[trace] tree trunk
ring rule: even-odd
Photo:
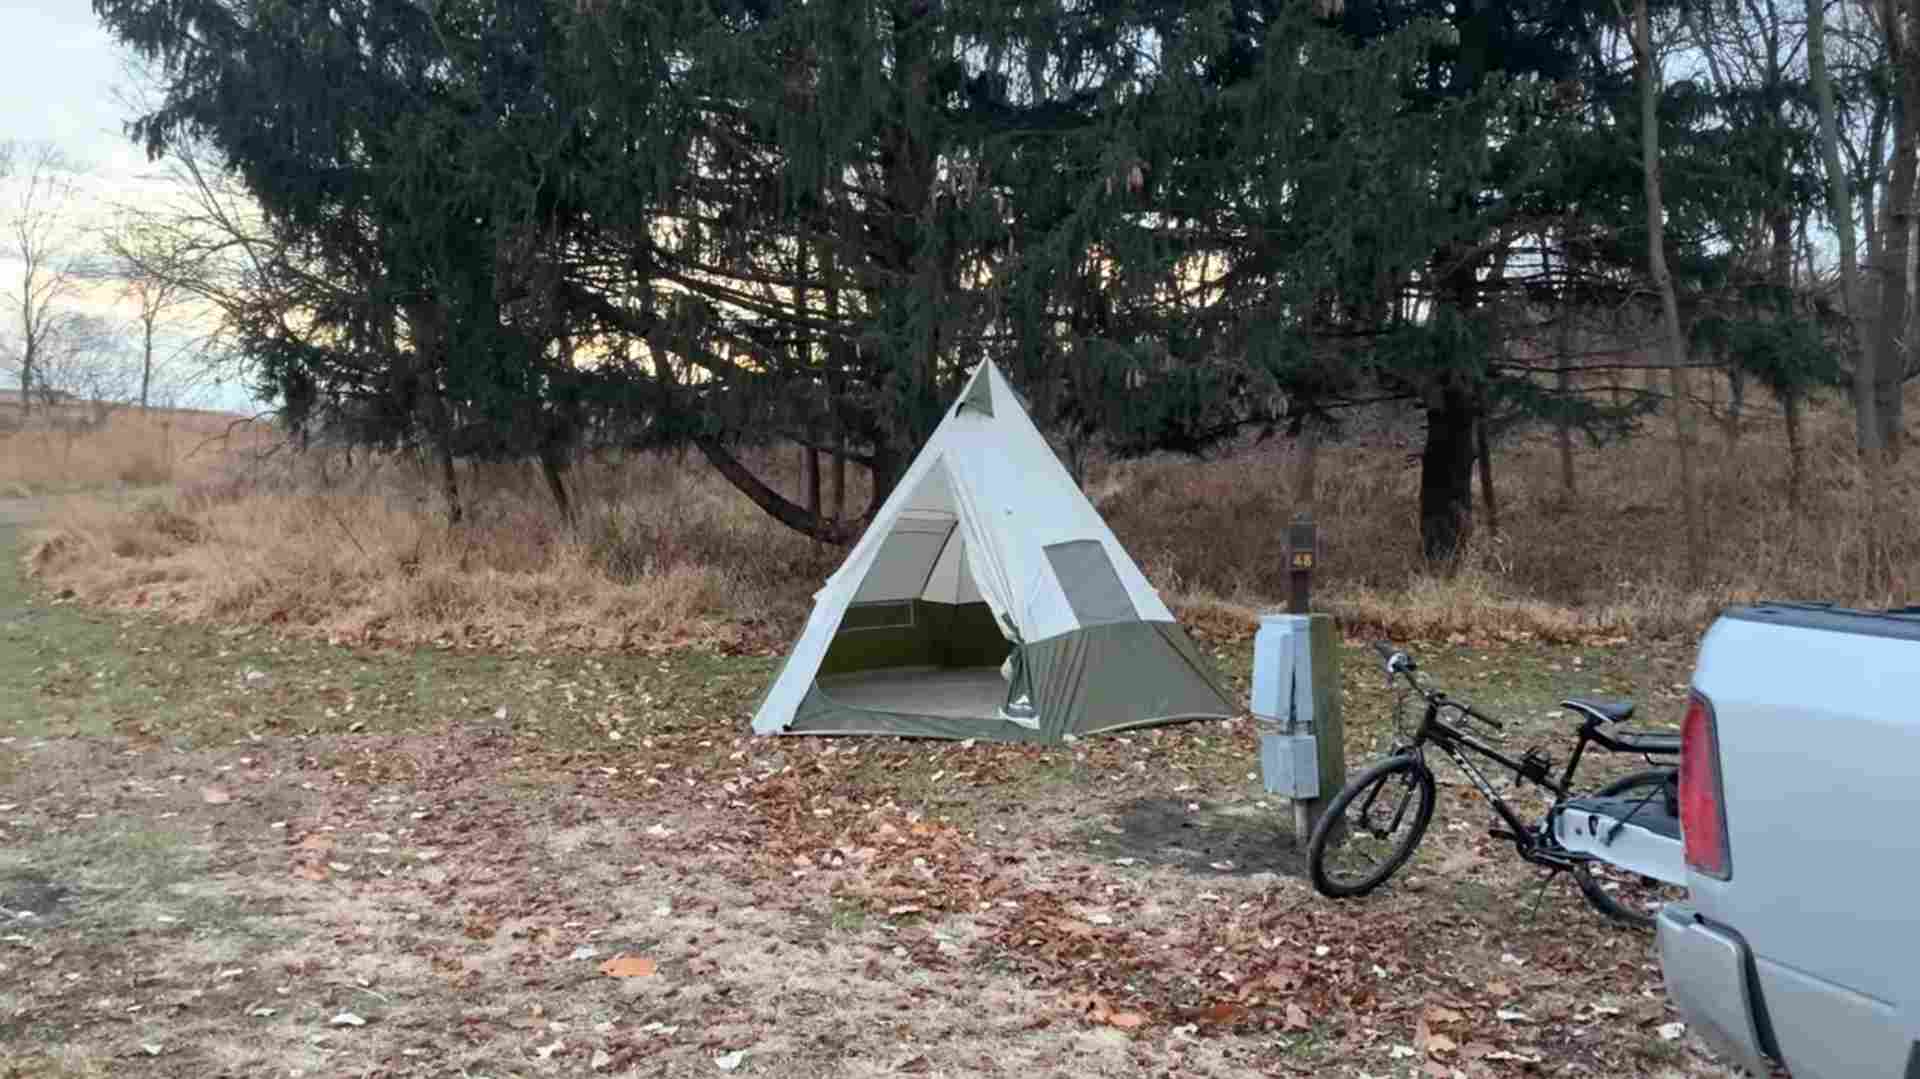
[[[1807,51],[1810,76],[1817,106],[1821,152],[1829,188],[1830,223],[1837,235],[1842,286],[1841,304],[1853,337],[1853,396],[1856,415],[1856,443],[1863,459],[1880,457],[1881,430],[1876,416],[1874,354],[1861,346],[1865,343],[1861,328],[1861,306],[1854,218],[1850,186],[1840,158],[1838,124],[1831,78],[1827,67],[1824,0],[1807,0]]]
[[[540,446],[539,457],[542,472],[561,518],[569,527],[575,523],[575,513],[565,478],[568,459],[564,448],[555,440],[547,440]]]
[[[845,520],[847,468],[847,448],[844,436],[839,439],[838,451],[832,455],[831,481],[831,518],[837,522]]]
[[[1488,415],[1483,407],[1475,424],[1476,454],[1487,535],[1497,537],[1499,533],[1499,522],[1497,501],[1492,472],[1490,442],[1488,434]]]
[[[460,496],[452,439],[452,427],[450,415],[445,399],[432,376],[428,375],[423,388],[435,445],[435,451],[441,474],[440,478],[450,525],[458,526],[463,521],[463,508]]]
[[[876,437],[869,467],[872,485],[870,507],[866,517],[870,520],[880,506],[891,494],[900,476],[905,455],[883,439]]]
[[[1317,480],[1319,451],[1319,432],[1316,424],[1307,418],[1302,423],[1295,441],[1296,454],[1294,480],[1291,493],[1295,512],[1312,510],[1316,502],[1318,485]]]
[[[1422,552],[1430,563],[1447,563],[1457,555],[1468,536],[1472,522],[1472,482],[1475,460],[1475,412],[1473,395],[1453,377],[1447,377],[1429,392],[1426,413],[1427,430],[1422,454],[1420,511]]]
[[[22,362],[20,374],[22,421],[30,417],[32,409],[32,376],[36,360],[39,343],[37,329],[33,321],[32,303],[30,297],[23,302],[23,331]]]
[[[802,468],[807,510],[816,520],[821,520],[822,498],[822,490],[820,470],[820,450],[810,445],[803,447]]]
[[[1556,424],[1556,441],[1559,460],[1562,495],[1570,507],[1577,497],[1573,449],[1573,433],[1571,424],[1563,414]],[[1564,406],[1572,399],[1571,312],[1562,310],[1558,335],[1559,357],[1556,363],[1556,389]]]
[[[1736,362],[1728,357],[1722,360],[1729,386],[1729,401],[1723,428],[1724,439],[1730,449],[1738,446],[1741,438],[1746,387],[1746,376]]]
[[[1875,369],[1876,351],[1862,347],[1865,335],[1861,331],[1863,298],[1859,287],[1853,213],[1848,181],[1840,162],[1838,124],[1831,78],[1827,66],[1823,0],[1807,0],[1807,51],[1810,77],[1817,105],[1822,156],[1828,181],[1831,224],[1838,237],[1843,308],[1851,335],[1854,370],[1852,384],[1856,424],[1856,444],[1863,473],[1864,576],[1870,585],[1884,579],[1886,569],[1880,508],[1883,501],[1884,459],[1883,429],[1878,418]]]
[[[1920,77],[1901,27],[1907,3],[1885,3],[1882,8],[1888,51],[1899,76],[1894,113],[1896,125],[1893,165],[1886,192],[1886,225],[1880,232],[1876,264],[1881,299],[1874,344],[1874,409],[1884,453],[1889,462],[1900,459],[1903,440],[1903,387],[1906,368],[1906,334],[1909,297],[1908,269],[1916,164],[1920,127]]]
[[[450,525],[459,525],[463,518],[452,440],[452,418],[440,384],[440,374],[444,366],[446,347],[445,311],[435,303],[424,301],[407,305],[407,319],[414,341],[413,376],[441,474],[440,479]]]
[[[1789,508],[1798,514],[1803,508],[1805,466],[1805,453],[1801,421],[1801,398],[1798,392],[1790,389],[1781,396],[1788,444],[1789,462],[1787,491]]]
[[[1697,585],[1705,576],[1704,541],[1693,459],[1694,426],[1686,357],[1675,291],[1664,250],[1664,209],[1661,185],[1658,117],[1659,73],[1653,51],[1647,0],[1635,0],[1633,40],[1640,94],[1641,150],[1649,235],[1648,239],[1650,271],[1660,296],[1666,349],[1671,372],[1673,414],[1680,474],[1680,496],[1685,535],[1687,582]],[[1822,0],[1809,0],[1810,7]]]
[[[154,328],[152,317],[146,317],[142,321],[143,337],[143,350],[140,386],[140,408],[143,413],[148,412],[154,348],[153,344]]]

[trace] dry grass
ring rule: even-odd
[[[150,487],[201,475],[218,467],[226,456],[268,444],[275,435],[264,425],[237,423],[240,417],[225,413],[191,410],[116,410],[95,426],[92,412],[75,407],[63,407],[50,415],[38,412],[31,424],[22,425],[17,411],[0,412],[0,497],[13,497],[107,486]]]
[[[573,480],[582,508],[577,528],[562,525],[531,468],[494,466],[463,473],[474,503],[468,524],[448,529],[417,461],[386,458],[345,470],[340,460],[317,454],[180,483],[178,493],[127,509],[100,504],[71,506],[33,555],[35,571],[97,603],[160,607],[186,619],[273,624],[338,639],[512,647],[770,647],[798,628],[813,591],[839,558],[774,523],[697,460],[650,456],[581,465]],[[1850,417],[1839,407],[1810,416],[1807,504],[1796,514],[1785,500],[1785,442],[1778,422],[1756,421],[1736,446],[1703,430],[1701,487],[1710,548],[1706,580],[1686,582],[1672,447],[1662,420],[1635,442],[1578,450],[1578,495],[1563,495],[1552,441],[1535,435],[1497,451],[1498,536],[1482,535],[1454,574],[1435,574],[1417,555],[1417,423],[1386,416],[1383,434],[1323,450],[1317,511],[1325,541],[1318,603],[1341,614],[1352,630],[1418,640],[1458,635],[1555,641],[1693,634],[1725,603],[1762,598],[1814,598],[1876,606],[1903,599],[1920,565],[1920,454],[1899,467],[1890,497],[1895,581],[1890,594],[1865,593]],[[1165,458],[1100,466],[1087,487],[1125,544],[1190,622],[1224,636],[1246,631],[1253,611],[1284,596],[1283,527],[1292,514],[1290,446],[1278,441],[1211,461]],[[757,464],[795,490],[797,463],[782,453]]]
[[[461,529],[448,529],[417,470],[398,460],[363,463],[347,482],[320,483],[313,460],[270,471],[255,469],[125,509],[99,502],[71,504],[32,556],[34,570],[101,602],[161,607],[185,618],[291,626],[341,640],[609,649],[699,643],[728,649],[802,617],[807,586],[830,570],[833,554],[772,525],[755,508],[701,468],[647,457],[617,465],[585,465],[577,475],[582,502],[577,528],[559,522],[531,470],[502,466],[468,474],[469,485],[486,491]]]
[[[1321,601],[1356,629],[1415,639],[1458,634],[1567,641],[1603,636],[1693,634],[1724,605],[1760,599],[1811,599],[1874,606],[1902,603],[1920,579],[1920,463],[1911,453],[1894,471],[1888,499],[1893,586],[1884,592],[1863,588],[1865,535],[1859,524],[1859,472],[1852,452],[1851,416],[1838,407],[1809,419],[1806,503],[1797,513],[1786,499],[1787,451],[1778,426],[1759,423],[1731,446],[1713,429],[1702,430],[1699,479],[1708,550],[1704,580],[1687,581],[1675,452],[1664,421],[1630,443],[1576,449],[1576,495],[1569,500],[1560,487],[1558,451],[1549,437],[1535,436],[1498,449],[1494,468],[1501,531],[1480,535],[1453,574],[1437,574],[1423,564],[1418,552],[1418,442],[1333,447],[1322,451],[1317,518],[1322,524]],[[1156,581],[1195,610],[1243,614],[1285,595],[1284,526],[1292,515],[1290,447],[1275,447],[1216,462],[1160,460],[1119,466],[1094,489],[1111,524]]]

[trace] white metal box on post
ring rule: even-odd
[[[1260,734],[1263,781],[1266,791],[1292,799],[1313,798],[1319,795],[1317,751],[1312,712],[1310,617],[1301,615],[1264,614],[1255,637],[1251,703]]]
[[[1318,820],[1324,796],[1331,796],[1344,781],[1343,731],[1340,725],[1336,644],[1328,615],[1264,614],[1255,637],[1251,705],[1260,736],[1263,785],[1267,791],[1293,801],[1296,837],[1303,843]],[[1316,685],[1316,667],[1322,680],[1332,680],[1332,685]],[[1316,657],[1316,646],[1330,654]]]

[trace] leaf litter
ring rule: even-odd
[[[264,804],[286,826],[243,841],[300,882],[339,881],[325,892],[374,918],[367,930],[327,927],[301,914],[308,946],[236,980],[234,992],[321,993],[328,967],[359,950],[377,955],[375,925],[405,926],[408,949],[382,958],[411,1009],[443,1001],[515,999],[520,1005],[445,1013],[458,1038],[404,1032],[393,1023],[365,1024],[355,1043],[386,1046],[395,1075],[432,1074],[430,1059],[463,1057],[477,1064],[492,1045],[621,1073],[652,1054],[702,1054],[710,1068],[745,1068],[745,1041],[673,1040],[676,1029],[722,1025],[771,1045],[782,1031],[782,1011],[768,1002],[712,996],[724,970],[751,957],[782,975],[809,979],[821,1001],[845,1013],[891,1009],[888,1024],[853,1045],[896,1046],[902,1029],[923,1048],[885,1058],[937,1073],[976,1068],[959,1055],[956,1015],[978,1015],[980,1002],[1039,992],[1044,1002],[1018,1037],[1051,1047],[1094,1024],[1120,1047],[1104,1070],[1182,1070],[1180,1045],[1253,1047],[1275,1035],[1296,1046],[1302,1075],[1321,1071],[1316,1063],[1387,1073],[1396,1046],[1475,1078],[1499,1067],[1553,1060],[1593,1074],[1697,1073],[1691,1056],[1658,1065],[1634,1055],[1661,1014],[1568,1033],[1565,1023],[1601,1013],[1583,1002],[1643,1000],[1658,978],[1641,939],[1616,932],[1564,895],[1549,891],[1544,914],[1530,926],[1504,906],[1477,910],[1452,900],[1452,880],[1418,870],[1362,903],[1321,902],[1298,880],[1272,875],[1205,877],[1210,901],[1184,872],[1143,851],[1121,860],[1076,849],[1048,807],[1095,812],[1157,785],[1211,803],[1258,793],[1245,787],[1245,765],[1255,755],[1252,730],[1222,726],[1081,741],[1065,751],[986,744],[929,748],[783,743],[776,749],[724,733],[747,690],[715,707],[696,687],[661,696],[714,721],[703,728],[628,715],[620,750],[545,749],[552,719],[529,708],[526,737],[490,732],[433,737],[356,735],[376,757],[415,763],[364,766],[317,743],[266,740],[247,751],[276,762],[250,799],[290,791],[292,802]],[[332,866],[348,867],[366,857],[333,837],[390,835],[400,871],[350,880]],[[266,1032],[299,1022],[298,1009],[249,1007],[238,996],[228,1010]],[[604,1033],[578,1013],[598,1000],[646,1010]],[[557,827],[587,836],[579,855],[557,860],[530,838]],[[806,1043],[756,1050],[759,1069],[805,1065]],[[1436,863],[1476,842],[1473,831],[1430,836]],[[1467,869],[1478,882],[1523,878],[1495,855]],[[643,811],[656,829],[627,836],[602,825]],[[823,948],[805,927],[834,920],[844,935]],[[1445,820],[1470,820],[1471,806],[1443,793]],[[932,795],[908,795],[914,776],[943,775]],[[631,943],[608,958],[581,937]],[[1037,779],[1070,756],[1076,778]],[[596,961],[601,978],[554,960]],[[530,1013],[544,1037],[515,1034]],[[232,879],[231,887],[262,890],[265,880]],[[1189,1064],[1197,1074],[1241,1074]]]

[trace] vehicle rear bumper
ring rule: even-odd
[[[1705,923],[1689,905],[1674,903],[1661,908],[1656,920],[1662,970],[1668,995],[1691,1029],[1732,1060],[1756,1075],[1768,1074],[1767,1055],[1760,1028],[1760,1010],[1754,995],[1751,957],[1743,939],[1735,931]]]

